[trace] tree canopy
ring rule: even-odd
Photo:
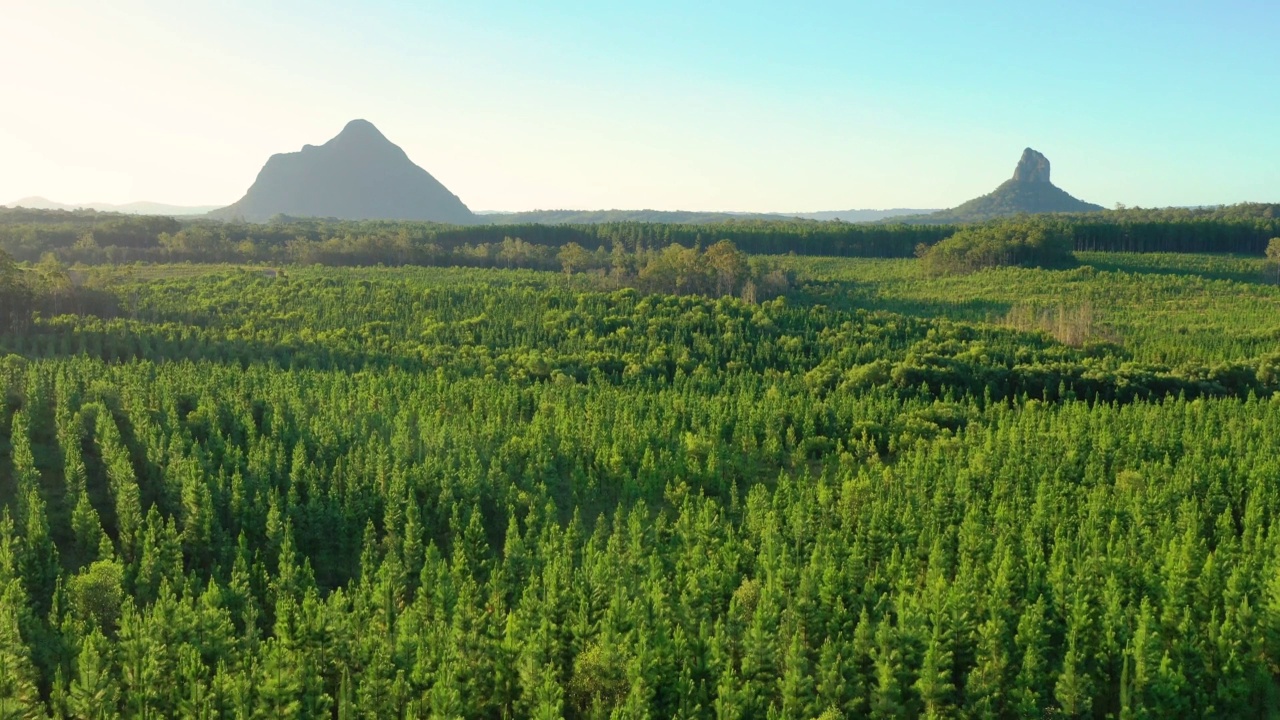
[[[1049,267],[1068,267],[1074,262],[1072,238],[1064,228],[1054,223],[1043,221],[1026,221],[1019,223],[1012,223],[964,228],[935,245],[920,247],[919,254],[923,271],[934,275],[959,274],[1000,266]]]

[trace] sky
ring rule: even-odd
[[[183,0],[0,0],[0,203],[35,195],[69,203],[149,201],[191,205],[227,205],[242,196],[269,155],[325,142],[353,118],[366,118],[475,210],[628,209],[771,211],[952,207],[1007,180],[1025,146],[1050,157],[1054,183],[1088,202],[1148,207],[1280,200],[1280,94],[1274,87],[1280,64],[1280,4],[1273,0],[1021,2],[664,0],[623,3],[578,0],[352,1]]]

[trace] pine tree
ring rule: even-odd
[[[190,645],[184,645],[179,650],[178,671],[175,678],[178,692],[177,710],[182,717],[197,720],[211,720],[217,716],[214,711],[212,694],[206,678],[206,669],[202,661],[198,650]]]
[[[53,592],[60,573],[59,554],[50,535],[46,506],[38,491],[34,488],[27,491],[24,504],[27,510],[22,547],[22,558],[20,571],[27,593],[37,612],[45,612],[49,610]]]
[[[977,655],[973,669],[969,672],[965,686],[966,700],[975,718],[990,720],[1002,716],[1007,692],[1009,663],[1006,644],[1006,631],[999,616],[994,615],[979,626]]]
[[[1044,626],[1044,598],[1038,599],[1026,607],[1019,621],[1015,642],[1022,655],[1021,664],[1009,694],[1011,706],[1019,716],[1026,717],[1039,714],[1047,707],[1046,685],[1047,661],[1045,655],[1046,634]]]
[[[1129,680],[1127,688],[1128,716],[1138,720],[1156,716],[1149,707],[1152,686],[1156,679],[1160,654],[1158,630],[1152,605],[1146,597],[1141,602],[1135,628],[1126,656]]]
[[[1088,714],[1092,704],[1092,689],[1089,676],[1082,671],[1082,664],[1074,634],[1070,634],[1062,668],[1055,685],[1054,695],[1063,713],[1069,717],[1077,717]]]
[[[713,707],[717,720],[737,720],[750,717],[749,710],[750,699],[743,696],[742,687],[742,682],[732,663],[726,663],[718,679]]]
[[[161,664],[163,654],[154,637],[148,619],[131,606],[127,606],[121,617],[118,642],[119,660],[122,675],[123,695],[122,700],[127,716],[139,718],[156,718],[164,714],[160,706],[160,693],[169,689],[164,683],[165,671]]]
[[[935,625],[926,647],[919,675],[914,688],[919,695],[923,706],[923,716],[930,719],[946,717],[950,712],[954,688],[951,682],[952,668],[952,653],[947,647],[940,628]]]
[[[870,718],[885,719],[901,717],[906,709],[903,703],[900,675],[902,671],[900,653],[897,644],[897,634],[890,625],[887,619],[881,619],[876,628],[875,677],[876,684],[871,697]]]
[[[850,688],[847,679],[847,668],[843,658],[837,649],[837,644],[844,645],[828,636],[823,642],[819,655],[816,678],[817,707],[824,711],[833,711],[840,715],[850,710]]]
[[[19,628],[19,613],[25,601],[16,580],[9,580],[0,591],[0,716],[8,718],[36,718],[45,716],[45,710],[41,702],[36,682],[37,676],[30,658],[30,650],[23,641]]]
[[[745,704],[746,712],[757,716],[766,712],[776,679],[776,663],[775,648],[776,636],[766,619],[770,611],[764,608],[757,608],[751,623],[742,640],[742,655],[740,665],[742,685],[739,690]]]
[[[808,655],[809,651],[801,632],[794,632],[784,660],[784,672],[780,680],[781,702],[781,718],[809,718],[816,714],[813,671]]]
[[[254,716],[285,719],[301,717],[303,684],[298,674],[297,662],[279,641],[269,640],[261,646],[262,664],[255,687],[257,702]]]
[[[81,557],[90,562],[97,559],[102,559],[98,552],[107,536],[102,527],[99,515],[91,503],[87,494],[82,492],[78,496],[74,504],[72,512],[72,527],[76,543],[76,547]]]
[[[861,610],[853,638],[851,650],[852,654],[851,668],[850,709],[854,714],[865,714],[870,712],[875,689],[878,684],[876,625],[872,623],[867,609],[865,605]]]
[[[463,695],[456,681],[456,674],[452,663],[446,663],[430,691],[430,706],[431,716],[443,720],[460,720],[465,717],[465,707]]]
[[[553,668],[543,667],[537,678],[535,685],[529,689],[531,693],[530,703],[531,711],[529,717],[533,720],[561,720],[564,716],[564,705],[563,690],[557,678]]]

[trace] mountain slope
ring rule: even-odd
[[[401,148],[392,143],[367,120],[353,120],[335,137],[320,147],[307,145],[299,152],[272,155],[244,197],[230,206],[209,213],[214,219],[260,222],[277,215],[297,217],[329,217],[347,220],[383,219],[388,220],[415,220],[462,224],[475,223],[475,217],[462,201],[426,171],[412,162]]]

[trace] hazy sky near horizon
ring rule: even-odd
[[[1280,95],[1273,86],[1280,63],[1280,6],[1271,0],[1010,2],[804,2],[650,0],[639,4],[575,0],[366,1],[118,0],[0,0],[0,203],[35,194],[66,202],[146,200],[179,204],[228,204],[242,196],[269,155],[327,141],[352,118],[366,118],[475,210],[641,208],[764,211],[953,206],[1006,180],[1026,145],[1050,157],[1055,184],[1090,202],[1151,206],[1280,201]]]

